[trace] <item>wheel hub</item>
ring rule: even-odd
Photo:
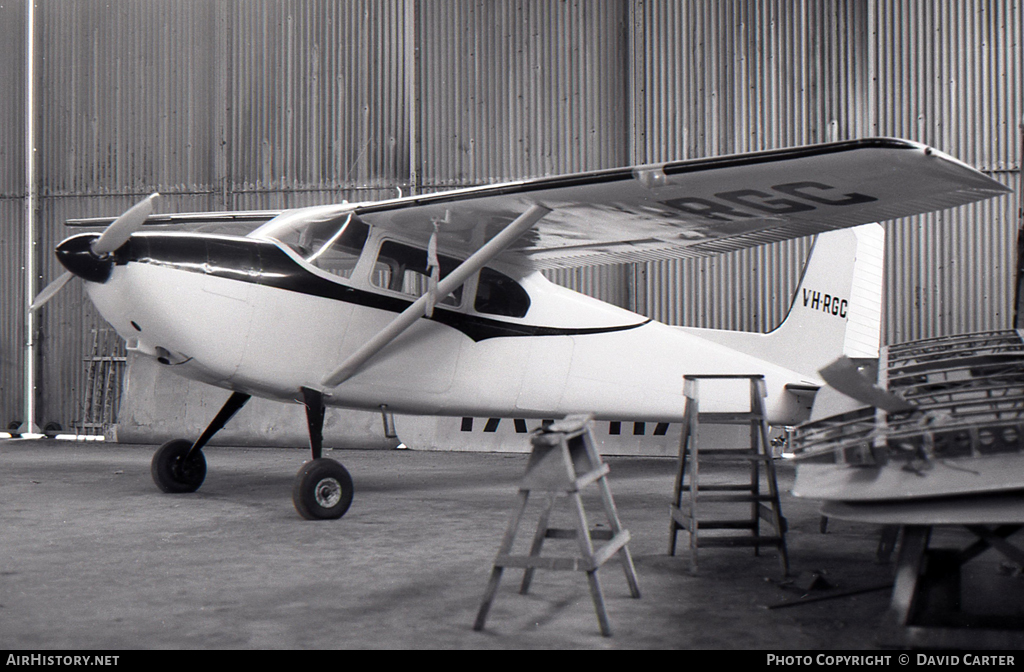
[[[329,509],[335,506],[341,501],[342,495],[342,488],[340,483],[336,478],[329,477],[321,480],[317,483],[313,493],[317,504],[326,509]]]
[[[175,460],[173,468],[175,475],[179,477],[183,482],[188,482],[195,476],[196,468],[196,462],[195,458],[189,459],[184,455],[179,457]]]

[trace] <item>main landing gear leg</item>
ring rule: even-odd
[[[299,470],[293,489],[293,501],[296,509],[302,517],[309,520],[341,518],[351,505],[354,493],[352,480],[347,470],[337,461],[322,457],[322,433],[325,411],[322,392],[308,388],[302,388],[303,399],[306,409],[312,459]]]
[[[204,481],[206,473],[206,463],[202,449],[208,442],[228,421],[240,409],[247,403],[251,396],[240,392],[233,392],[224,405],[198,439],[193,443],[183,439],[172,440],[162,445],[155,453],[151,465],[151,473],[155,482],[162,491],[169,493],[195,492]]]

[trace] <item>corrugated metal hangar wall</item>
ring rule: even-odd
[[[1015,189],[1016,194],[940,214],[888,222],[886,342],[1010,326],[1015,243],[1021,184],[1022,0],[680,0],[242,1],[36,0],[35,42],[38,288],[60,272],[50,251],[64,235],[66,218],[117,214],[150,191],[162,192],[161,211],[273,208],[408,194],[507,179],[880,135],[920,140],[962,159]],[[667,262],[552,274],[555,280],[670,323],[765,331],[782,319],[810,241],[799,240],[712,260]],[[0,4],[0,199],[0,335],[0,419],[21,420],[24,398],[25,122],[26,1]],[[85,392],[83,358],[93,353],[93,329],[104,327],[76,283],[43,310],[37,332],[39,370],[37,423],[79,421]]]

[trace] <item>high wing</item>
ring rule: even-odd
[[[473,239],[488,238],[534,203],[553,209],[506,253],[520,256],[535,268],[553,268],[712,255],[829,230],[938,210],[996,196],[1010,190],[952,157],[915,142],[878,138],[753,153],[537,179],[366,204],[357,208],[358,215],[370,224],[428,238],[434,221],[441,221],[442,240],[452,247],[475,246]]]
[[[347,203],[289,211],[202,213],[151,216],[147,223],[217,227],[231,223],[256,226],[278,215],[313,222],[351,212],[372,225],[426,242],[438,225],[440,247],[448,252],[470,254],[536,203],[552,210],[501,256],[506,261],[536,268],[560,268],[714,255],[820,232],[944,209],[1000,195],[1009,189],[958,160],[922,144],[893,138],[873,138],[801,147],[539,178],[366,203]],[[69,225],[96,226],[110,224],[111,218],[68,221]]]
[[[146,226],[165,226],[199,232],[234,233],[231,229],[236,229],[242,235],[282,214],[282,210],[262,210],[258,211],[237,211],[173,213],[150,214],[146,220]],[[71,227],[100,228],[110,226],[118,216],[107,217],[75,218],[66,221],[66,225]]]

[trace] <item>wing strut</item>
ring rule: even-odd
[[[444,297],[454,291],[475,273],[505,250],[538,221],[552,210],[540,205],[533,205],[438,283],[435,296]],[[429,292],[418,299],[390,323],[345,360],[340,366],[320,381],[325,388],[336,387],[356,373],[366,361],[390,343],[422,317],[430,296]]]

